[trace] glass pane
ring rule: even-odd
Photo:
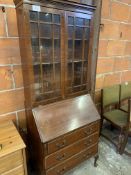
[[[89,19],[85,19],[85,26],[90,26],[90,20]]]
[[[85,44],[84,53],[84,59],[87,60],[88,59],[89,49],[89,41],[87,40],[85,40]]]
[[[73,38],[74,31],[74,27],[70,26],[68,28],[68,38]]]
[[[74,17],[69,16],[68,19],[68,24],[70,25],[74,25]]]
[[[48,39],[41,39],[41,53],[42,61],[45,62],[51,62],[52,60],[52,40]]]
[[[90,35],[90,28],[85,28],[85,39],[89,39]]]
[[[40,53],[39,52],[35,52],[33,53],[32,54],[33,64],[36,64],[40,63]]]
[[[82,40],[75,40],[75,52],[74,59],[77,60],[82,60]]]
[[[80,62],[76,62],[78,63],[74,63],[74,86],[82,85],[81,84],[81,79],[82,67],[82,63]]]
[[[48,13],[46,13],[40,12],[39,15],[39,19],[44,22],[52,22],[52,14]]]
[[[35,77],[34,75],[35,81],[35,87],[38,88],[39,88],[39,86],[41,82],[41,76],[40,65],[35,65],[34,68],[34,73]]]
[[[83,84],[87,84],[87,62],[84,62],[83,69]]]
[[[56,39],[54,41],[54,58],[55,62],[59,62],[60,60],[60,40]]]
[[[72,79],[73,75],[72,72],[73,68],[72,65],[73,67],[72,63],[68,63],[67,67],[68,65],[67,72],[67,85],[68,87],[72,87]]]
[[[33,38],[31,39],[32,47],[32,51],[33,53],[36,52],[34,53],[40,52],[39,47],[39,39],[37,38]]]
[[[52,36],[52,25],[48,24],[40,24],[40,37],[47,37],[51,38]]]
[[[39,100],[42,92],[41,76],[40,65],[35,65],[34,68],[34,82],[35,96],[36,100]]]
[[[54,38],[60,38],[60,26],[56,25],[54,25]]]
[[[54,21],[52,22],[57,23],[59,24],[60,22],[60,15],[58,15],[54,14]]]
[[[76,27],[75,36],[76,39],[82,39],[83,37],[83,28],[81,27]]]
[[[30,16],[30,20],[37,21],[38,19],[38,12],[32,11],[31,10],[29,14]]]
[[[61,84],[60,81],[61,83],[61,78],[60,73],[61,75],[61,69],[60,64],[55,64],[55,77],[56,89],[60,89],[61,88]]]
[[[38,24],[36,23],[30,23],[31,27],[31,36],[34,37],[38,37]]]
[[[53,65],[51,64],[47,64],[49,65],[43,65],[43,78],[44,92],[47,92],[52,90],[53,88],[53,82],[52,84],[53,80],[52,82],[53,72]]]
[[[33,64],[39,63],[40,61],[40,55],[39,44],[39,40],[32,39],[32,56]]]
[[[75,20],[76,25],[84,25],[84,19],[82,18],[77,17]]]
[[[68,40],[68,59],[71,60],[73,59],[73,40]]]

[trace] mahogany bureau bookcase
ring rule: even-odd
[[[92,101],[95,87],[95,79],[97,59],[99,34],[101,0],[21,0],[14,0],[16,7],[19,36],[22,64],[25,98],[25,104],[27,120],[27,127],[30,150],[32,156],[32,160],[37,160],[35,165],[40,170],[40,174],[62,174],[75,165],[83,160],[83,153],[88,159],[88,154],[93,155],[97,152],[99,127],[99,117],[95,107]],[[43,106],[43,113],[40,117],[38,111],[33,117],[32,109],[39,111],[39,105]],[[50,115],[44,113],[44,109],[52,113]],[[86,138],[90,142],[91,150],[86,142]],[[71,165],[66,167],[64,161],[69,160],[68,164]],[[53,169],[59,165],[58,170]],[[76,149],[73,149],[73,145],[76,145]],[[57,127],[50,131],[53,126]],[[85,150],[86,146],[90,149]],[[80,102],[83,98],[83,104]],[[66,108],[66,112],[64,109],[64,104]],[[48,131],[45,136],[45,130]],[[48,105],[52,108],[49,110]],[[73,150],[68,153],[69,149]],[[75,158],[74,156],[79,157],[79,159]],[[56,111],[55,107],[57,107],[58,111]],[[60,165],[61,161],[64,165]],[[74,107],[70,108],[72,104]],[[37,118],[41,120],[34,120]],[[83,134],[84,132],[88,134]]]
[[[61,175],[83,161],[93,156],[95,157],[95,164],[96,166],[96,161],[98,157],[98,143],[99,137],[100,117],[91,99],[90,95],[82,95],[84,96],[76,97],[71,99],[65,100],[51,104],[34,108],[33,111],[34,119],[37,126],[32,129],[36,132],[34,137],[39,137],[39,144],[37,140],[37,142],[40,146],[39,147],[39,156],[37,152],[37,157],[41,157],[40,158],[39,163],[41,162],[41,174],[52,175]],[[34,150],[38,150],[37,144]]]

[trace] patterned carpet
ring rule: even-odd
[[[93,158],[83,163],[75,168],[69,172],[64,175],[131,175],[131,158],[125,155],[122,155],[122,156],[116,153],[116,150],[114,146],[104,138],[102,137],[100,138],[99,149],[99,155],[98,166],[95,168],[93,165],[94,160]]]

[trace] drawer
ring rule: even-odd
[[[22,164],[21,166],[17,167],[16,168],[4,173],[5,174],[0,174],[3,175],[25,175],[24,170],[24,168]]]
[[[62,163],[58,165],[53,168],[50,169],[46,171],[46,175],[62,175],[69,170],[76,166],[76,165],[89,158],[96,154],[98,150],[98,145],[96,145],[94,146],[89,149],[87,149],[80,153],[70,158],[71,159],[66,160]]]
[[[74,155],[84,150],[85,149],[89,148],[92,145],[98,143],[99,134],[97,133],[95,134],[94,134],[83,139],[77,142],[75,142],[75,143],[52,154],[46,157],[45,158],[45,168],[47,169],[53,167],[51,166],[55,166],[55,165],[60,163]]]
[[[95,122],[91,124],[81,128],[75,131],[65,135],[56,139],[52,141],[47,143],[47,150],[48,154],[50,154],[56,151],[62,149],[60,148],[64,148],[64,147],[69,145],[81,139],[90,135],[95,132],[99,132],[99,130],[100,122],[98,121],[96,122]]]
[[[15,152],[1,158],[0,159],[0,174],[4,173],[17,167],[22,164],[23,164],[22,150],[21,152],[21,150],[16,152]]]

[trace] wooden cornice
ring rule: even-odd
[[[96,0],[92,0],[92,2],[91,4],[91,0],[85,0],[87,1],[83,0],[14,0],[15,5],[18,6],[16,5],[23,3],[21,4],[25,3],[29,3],[27,4],[31,3],[29,4],[40,3],[41,4],[45,2],[48,3],[59,3],[63,4],[74,5],[82,7],[87,6],[90,8],[95,9],[96,7],[96,3],[97,5]]]

